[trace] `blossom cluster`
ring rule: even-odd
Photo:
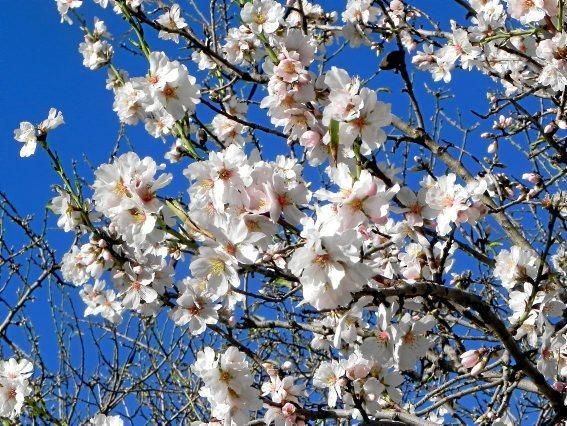
[[[205,385],[200,392],[211,404],[211,415],[227,424],[241,425],[247,423],[251,412],[261,408],[261,404],[257,390],[252,386],[254,381],[244,354],[234,347],[230,347],[223,353],[218,356],[212,348],[206,347],[203,351],[199,352],[194,367],[195,373],[204,381]]]
[[[32,393],[32,388],[29,379],[33,372],[33,367],[32,363],[24,359],[18,361],[11,357],[9,360],[0,362],[0,417],[4,417],[12,419],[16,418],[21,413],[26,398]]]

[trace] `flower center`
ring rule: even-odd
[[[328,265],[330,261],[330,257],[329,254],[320,254],[322,255],[317,255],[313,261],[313,263],[314,263],[322,267],[326,266]]]
[[[413,345],[416,341],[417,340],[415,334],[414,335],[412,331],[410,331],[404,335],[402,341],[403,339],[404,344],[411,345]]]
[[[167,98],[176,98],[176,93],[175,89],[170,86],[166,86],[163,91],[163,95]]]
[[[232,177],[233,173],[231,170],[224,168],[223,169],[219,171],[218,176],[221,180],[225,181],[230,179]]]
[[[137,223],[142,223],[145,221],[146,217],[145,213],[139,209],[135,208],[133,208],[128,210],[131,215],[134,222]]]
[[[567,46],[563,46],[563,47],[557,47],[553,53],[554,58],[558,60],[563,60],[567,59]]]
[[[236,245],[232,244],[233,243],[228,243],[225,248],[225,250],[229,255],[233,256],[236,254],[237,250],[237,249]]]
[[[267,18],[265,14],[259,11],[254,16],[254,21],[257,25],[261,25],[265,23],[267,20]]]
[[[220,275],[224,272],[225,268],[225,264],[221,259],[215,258],[217,259],[212,259],[210,262],[210,273],[213,275]]]

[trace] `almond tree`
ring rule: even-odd
[[[567,421],[567,348],[566,323],[567,247],[565,243],[567,148],[567,42],[564,0],[456,0],[447,3],[453,19],[437,7],[417,1],[357,0],[311,3],[306,0],[221,0],[178,2],[151,0],[93,0],[55,0],[62,22],[85,34],[79,49],[84,66],[99,73],[114,96],[113,108],[122,127],[115,146],[109,141],[110,159],[84,175],[57,155],[57,130],[65,113],[53,108],[44,121],[22,122],[13,137],[22,144],[20,156],[43,155],[49,160],[58,181],[50,206],[59,228],[75,236],[67,253],[60,257],[3,196],[3,212],[31,243],[18,250],[3,242],[4,279],[20,283],[19,298],[2,300],[12,309],[1,326],[6,355],[0,370],[0,415],[25,423],[119,425],[123,424],[268,425],[347,424],[562,424]],[[61,352],[57,369],[41,354],[33,322],[12,341],[9,332],[35,303],[34,290],[48,284],[55,333]],[[132,126],[145,127],[154,158],[139,156],[125,141]],[[123,69],[125,57],[147,70],[143,74]],[[27,256],[31,275],[20,273],[21,256]],[[462,81],[471,81],[479,87],[463,95]],[[470,111],[471,96],[482,102],[483,110]]]

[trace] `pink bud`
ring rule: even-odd
[[[101,255],[104,260],[107,261],[111,261],[113,258],[112,254],[107,250],[103,250]]]
[[[552,387],[556,390],[560,392],[565,392],[565,391],[567,388],[567,383],[557,381],[553,383]]]
[[[321,135],[318,133],[310,130],[305,132],[304,132],[300,138],[300,144],[305,147],[309,148],[313,148],[320,144],[321,139]]]
[[[554,123],[550,123],[546,125],[544,129],[544,133],[548,134],[552,132],[555,128],[555,124]]]
[[[263,362],[263,366],[266,371],[267,374],[271,377],[277,377],[278,373],[278,369],[275,366],[275,365],[269,362],[265,362],[264,364]]]
[[[292,362],[288,361],[285,361],[281,366],[282,370],[287,371],[291,370],[293,366]]]
[[[473,367],[479,363],[481,354],[481,349],[477,350],[469,350],[460,355],[462,366],[468,369],[474,368]]]
[[[337,381],[337,384],[341,387],[345,387],[347,385],[348,381],[346,378],[342,377]]]
[[[498,145],[497,141],[494,141],[488,146],[487,151],[490,155],[491,154],[495,153],[497,149]]]
[[[364,378],[370,373],[370,366],[363,364],[355,364],[355,365],[349,368],[348,367],[347,373],[348,377],[353,380],[356,380]]]
[[[483,132],[480,136],[482,137],[480,138],[487,139],[491,138],[494,136],[491,133],[487,132]]]
[[[228,324],[231,328],[232,327],[236,326],[237,322],[236,317],[234,316],[230,316],[228,320]]]
[[[478,363],[471,369],[470,374],[473,376],[477,376],[485,366],[486,362],[484,361],[482,361]]]
[[[522,179],[526,180],[533,184],[537,184],[541,182],[541,176],[537,173],[525,173],[522,175]]]
[[[290,417],[294,415],[296,410],[296,408],[293,404],[288,402],[289,403],[284,404],[281,410],[282,410],[282,412],[286,417]]]

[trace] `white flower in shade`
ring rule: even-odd
[[[449,56],[441,57],[442,51],[435,52],[432,45],[425,44],[423,47],[423,51],[417,53],[412,59],[412,63],[417,66],[418,69],[426,71],[430,71],[433,77],[434,81],[438,81],[442,80],[446,83],[451,82],[451,72],[455,65],[455,62]]]
[[[486,351],[483,347],[478,349],[473,349],[466,351],[460,355],[461,362],[464,368],[469,369],[471,375],[476,376],[482,369],[486,364],[483,360],[483,356]]]
[[[179,36],[178,31],[188,26],[184,19],[181,15],[181,10],[179,4],[173,4],[169,9],[156,20],[156,22],[166,28],[166,30],[159,30],[158,37],[165,40],[172,40],[176,43],[180,42],[179,41]]]
[[[222,49],[228,61],[237,64],[248,63],[255,60],[259,56],[262,51],[262,46],[261,42],[255,34],[245,25],[242,25],[237,28],[230,28],[226,37],[226,43]]]
[[[567,33],[558,33],[551,39],[548,38],[541,41],[536,48],[536,54],[543,64],[543,68],[540,73],[537,81],[547,86],[556,91],[563,90],[567,84]]]
[[[397,304],[392,304],[388,309],[384,304],[380,304],[376,313],[376,325],[374,330],[372,330],[373,336],[365,338],[359,348],[360,353],[366,358],[374,360],[383,365],[391,365],[393,358],[394,345],[391,321],[393,314],[397,308]]]
[[[538,370],[548,379],[554,379],[559,373],[563,373],[560,369],[565,367],[565,359],[562,355],[567,345],[567,341],[563,335],[556,333],[553,326],[547,325],[544,330],[539,349],[539,358],[537,364]]]
[[[115,97],[113,105],[113,109],[117,114],[121,122],[131,125],[135,125],[139,120],[143,120],[146,116],[144,102],[146,95],[145,91],[138,87],[140,86],[132,81],[127,81],[122,85],[118,86],[115,91]]]
[[[401,371],[413,369],[417,360],[423,356],[433,343],[432,339],[426,336],[435,325],[436,321],[433,316],[428,315],[417,320],[407,312],[393,329],[393,338],[395,343],[394,356],[398,369]]]
[[[127,308],[134,309],[138,308],[142,301],[146,303],[154,302],[158,297],[158,293],[152,286],[155,276],[149,271],[137,266],[133,268],[128,262],[124,267],[124,271],[116,275],[114,279],[119,281],[121,287],[125,288],[123,296],[122,305]]]
[[[213,349],[207,347],[197,354],[197,360],[194,366],[194,372],[204,381],[204,386],[199,393],[211,403],[211,415],[228,425],[246,425],[250,419],[250,412],[260,409],[262,405],[257,391],[253,386],[254,381],[244,354],[234,347],[230,347],[221,355],[217,359]]]
[[[270,395],[273,402],[280,404],[286,402],[298,402],[298,398],[303,395],[305,387],[302,385],[295,383],[296,379],[292,376],[287,376],[282,379],[277,374],[271,376],[269,382],[262,383],[262,388],[263,396]]]
[[[192,335],[198,335],[204,332],[208,324],[216,324],[218,321],[218,311],[221,307],[221,305],[213,302],[217,301],[218,296],[214,294],[209,294],[198,286],[191,285],[190,281],[186,281],[184,288],[180,296],[176,301],[176,306],[170,313],[171,319],[179,326],[183,326],[187,325],[189,330]]]
[[[494,276],[501,280],[503,286],[509,290],[513,288],[515,284],[524,282],[526,278],[535,278],[537,274],[538,259],[530,252],[518,246],[514,246],[509,250],[501,250],[496,257],[496,264],[493,272]]]
[[[268,198],[270,207],[269,212],[272,221],[277,222],[282,214],[288,222],[295,225],[299,224],[300,220],[305,216],[299,208],[309,202],[310,194],[304,183],[295,183],[291,184],[279,174],[274,174],[270,182],[266,182],[264,186],[264,191]]]
[[[280,4],[273,0],[254,0],[251,2],[247,2],[242,9],[240,14],[243,22],[253,31],[256,33],[263,33],[270,34],[275,32],[278,28],[283,19],[285,11]]]
[[[360,243],[354,230],[343,232],[334,232],[330,235],[322,234],[322,223],[316,223],[310,218],[305,218],[302,222],[304,229],[300,235],[306,239],[305,245],[295,250],[288,264],[290,271],[299,278],[303,286],[303,295],[305,302],[312,304],[316,309],[332,309],[348,302],[352,292],[358,290],[362,284],[368,282],[373,273],[369,266],[359,261],[360,257],[358,244]]]
[[[114,52],[113,47],[105,40],[97,39],[92,41],[91,36],[87,35],[84,42],[80,43],[79,50],[83,57],[83,65],[91,70],[96,70],[104,66],[109,63]]]
[[[106,283],[102,280],[96,280],[94,285],[86,285],[80,290],[80,295],[86,306],[84,316],[99,315],[111,322],[116,324],[121,322],[123,309],[122,305],[117,299],[116,293],[110,289],[105,289]]]
[[[351,78],[345,70],[333,67],[325,74],[324,81],[330,90],[329,97],[329,103],[325,108],[323,115],[323,123],[328,126],[332,120],[340,121],[350,121],[359,118],[360,109],[364,106],[362,98],[359,94],[360,82],[358,78]]]
[[[217,114],[213,119],[211,124],[213,133],[221,142],[225,142],[227,144],[235,144],[241,146],[247,141],[243,135],[247,128],[247,127],[229,118],[222,114]]]
[[[343,341],[347,344],[354,344],[358,339],[358,330],[365,327],[367,324],[363,318],[364,308],[368,305],[371,300],[371,298],[367,296],[361,298],[352,306],[348,310],[341,314],[336,327],[333,342],[334,347],[341,350]]]
[[[71,201],[71,197],[67,192],[63,192],[52,199],[49,208],[56,214],[60,215],[60,216],[57,222],[58,227],[62,228],[66,233],[76,228],[81,222],[81,210],[74,206],[73,202]]]
[[[99,414],[89,420],[89,424],[96,426],[123,426],[124,424],[123,420],[118,416],[111,416],[103,414]]]
[[[341,398],[343,383],[342,377],[346,375],[346,371],[344,367],[344,363],[335,360],[329,361],[331,362],[325,361],[317,368],[313,377],[313,385],[318,388],[327,389],[328,394],[327,405],[332,408],[336,406],[337,400]]]
[[[83,262],[84,255],[77,246],[72,246],[70,251],[69,251],[63,256],[61,270],[65,281],[70,282],[76,285],[81,285],[87,282],[90,276],[87,270],[87,267]]]
[[[217,64],[214,60],[203,51],[195,50],[191,56],[192,60],[198,65],[199,70],[211,70],[216,68]]]
[[[226,294],[231,286],[237,288],[240,284],[240,280],[237,269],[238,264],[235,258],[219,248],[215,249],[205,246],[200,248],[198,256],[194,256],[190,265],[190,269],[194,277],[198,279],[206,279],[208,282],[208,286],[217,296],[222,296]]]
[[[280,57],[292,57],[299,61],[306,67],[313,61],[317,44],[314,41],[312,36],[308,34],[306,36],[299,28],[289,28],[285,37],[281,40],[282,48],[285,52],[285,54],[280,54]]]
[[[427,205],[425,197],[426,199],[427,188],[421,188],[417,195],[408,187],[404,187],[400,189],[396,195],[397,200],[404,206],[392,207],[392,211],[404,214],[406,222],[410,227],[423,226],[423,219],[434,217],[435,215],[434,211]]]

